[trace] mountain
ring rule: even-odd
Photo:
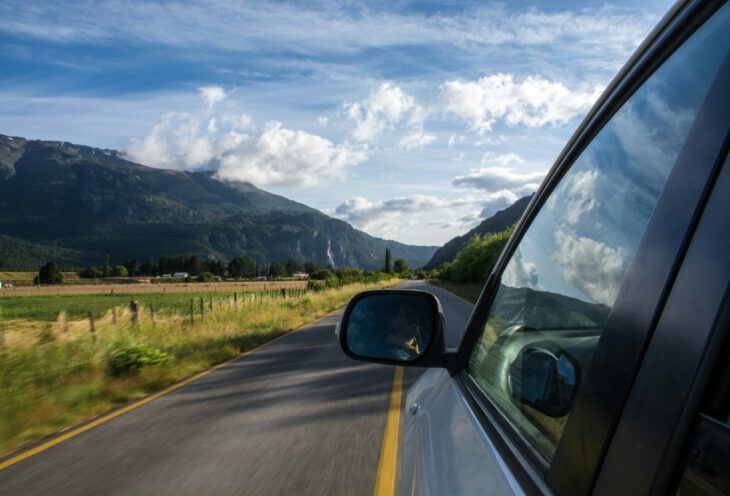
[[[476,234],[483,235],[489,233],[495,233],[501,231],[515,223],[519,220],[526,208],[533,195],[529,195],[520,199],[508,208],[499,211],[494,215],[482,221],[479,225],[463,235],[452,239],[436,251],[431,259],[424,265],[424,269],[430,270],[438,267],[444,263],[452,261],[460,250],[463,249],[467,242]]]
[[[31,140],[0,135],[0,268],[36,268],[41,261],[53,259],[66,267],[97,266],[108,253],[113,264],[133,258],[143,261],[164,256],[198,254],[227,260],[236,255],[248,255],[260,263],[292,259],[342,267],[360,267],[371,270],[382,268],[385,248],[391,248],[394,259],[403,258],[413,267],[422,266],[438,247],[408,245],[371,236],[305,205],[265,191],[247,182],[225,182],[215,179],[212,172],[188,172],[151,168],[125,160],[118,152],[61,142]]]

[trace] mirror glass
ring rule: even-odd
[[[367,296],[356,302],[346,322],[346,343],[351,353],[362,357],[406,362],[416,360],[424,353],[434,333],[434,302],[425,296],[399,293],[387,294],[382,293]]]
[[[551,417],[560,417],[565,415],[569,412],[577,390],[578,374],[578,366],[572,358],[564,351],[554,352],[537,347],[528,347],[522,351],[510,366],[509,375],[509,388],[513,399]]]

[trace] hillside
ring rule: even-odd
[[[483,235],[489,233],[495,233],[503,230],[518,221],[532,198],[532,194],[520,199],[509,207],[482,221],[479,225],[463,235],[452,239],[436,251],[431,259],[425,264],[424,269],[430,270],[438,267],[444,263],[452,261],[458,253],[475,234]]]
[[[244,253],[262,264],[289,258],[339,267],[356,266],[371,270],[381,268],[385,247],[391,248],[394,258],[405,258],[411,266],[421,266],[432,256],[437,247],[413,246],[373,237],[307,206],[267,192],[245,182],[222,182],[214,178],[212,172],[186,172],[151,168],[125,160],[114,151],[58,142],[30,140],[0,135],[0,267],[11,269],[35,268],[41,260],[54,258],[65,266],[77,267],[99,264],[106,253],[114,263],[131,257],[142,261],[163,256],[195,254],[225,259]]]

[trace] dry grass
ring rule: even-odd
[[[158,316],[154,322],[146,309],[141,307],[136,325],[128,308],[120,307],[95,320],[93,336],[88,320],[67,321],[61,317],[55,322],[24,322],[5,333],[5,345],[0,348],[0,441],[0,453],[50,434],[62,428],[158,389],[189,375],[226,360],[342,307],[356,293],[366,289],[391,286],[400,281],[392,280],[373,285],[353,284],[344,287],[282,300],[240,298],[238,306],[232,306],[230,299],[214,302],[213,312],[206,301],[204,321],[198,311],[192,324],[189,316],[175,313]],[[146,365],[132,373],[117,375],[111,373],[111,358],[122,349],[147,349],[166,358],[163,362]]]

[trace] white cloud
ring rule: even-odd
[[[427,145],[432,142],[436,140],[436,137],[432,135],[424,133],[423,131],[416,131],[405,136],[399,140],[398,145],[401,149],[410,150],[420,148]]]
[[[280,122],[271,121],[258,133],[253,132],[252,119],[246,114],[229,114],[211,115],[213,105],[225,97],[225,92],[207,87],[199,92],[207,106],[207,111],[198,114],[169,112],[163,115],[161,119],[143,139],[131,139],[126,154],[132,160],[149,166],[185,170],[217,170],[216,177],[226,180],[249,181],[259,186],[282,185],[307,187],[333,180],[345,179],[347,167],[361,163],[369,157],[366,148],[335,144],[326,138],[303,131],[286,129]]]
[[[603,89],[597,87],[588,92],[571,91],[561,83],[549,81],[539,76],[530,76],[521,81],[516,81],[514,75],[498,73],[475,81],[446,81],[440,88],[441,103],[444,112],[454,114],[466,120],[475,131],[481,134],[491,131],[495,123],[499,120],[505,122],[508,126],[523,125],[530,127],[541,127],[547,125],[559,126],[586,112],[599,96]]]
[[[521,249],[518,248],[510,260],[502,276],[502,283],[509,287],[518,288],[524,288],[539,289],[539,276],[536,263],[524,259]]]
[[[293,185],[307,187],[334,180],[345,179],[347,167],[363,162],[368,156],[364,149],[355,149],[342,145],[336,145],[325,138],[302,131],[294,131],[282,127],[281,123],[273,121],[268,123],[261,135],[245,141],[225,152],[221,157],[217,177],[227,180],[249,181],[257,185]]]
[[[409,226],[427,224],[434,220],[423,218],[436,211],[442,214],[450,211],[454,213],[462,209],[480,205],[482,199],[474,198],[462,198],[454,200],[446,200],[428,195],[412,195],[405,197],[400,197],[378,201],[371,201],[362,197],[354,197],[340,204],[335,211],[336,216],[351,223],[357,227],[377,236],[391,236],[396,235],[403,229]],[[442,228],[466,225],[463,221],[455,222],[437,221]],[[479,220],[472,216],[471,225]]]
[[[555,232],[555,241],[558,248],[551,258],[561,266],[565,280],[588,296],[595,303],[601,303],[611,306],[615,300],[623,280],[628,255],[628,251],[622,247],[612,247],[604,243],[585,237],[581,237],[565,229],[561,228]]]
[[[482,190],[493,193],[498,192],[507,191],[518,195],[536,191],[545,175],[545,172],[537,172],[521,173],[516,171],[513,167],[499,166],[489,166],[473,170],[466,174],[454,178],[452,185],[459,187],[463,187]]]
[[[217,86],[203,86],[198,89],[199,93],[205,102],[208,108],[210,109],[217,103],[225,99],[226,95],[224,88]]]
[[[397,144],[399,148],[410,150],[422,147],[434,141],[436,137],[424,132],[423,126],[426,115],[424,108],[416,102],[414,98],[392,82],[384,82],[365,99],[355,102],[344,102],[343,107],[349,120],[354,124],[352,135],[355,140],[362,142],[373,142],[386,132],[396,132],[399,136],[402,129],[406,134],[399,139]]]
[[[571,225],[576,225],[583,215],[595,209],[598,204],[596,198],[596,189],[600,175],[597,169],[581,171],[567,177],[564,190],[560,198],[560,207],[567,222]],[[558,200],[554,195],[549,201],[549,205],[551,209],[557,208]]]

